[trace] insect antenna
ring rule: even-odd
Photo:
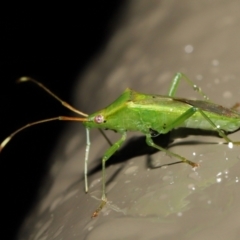
[[[45,91],[57,100],[65,107],[74,112],[82,116],[84,118],[75,117],[61,116],[45,119],[30,123],[18,129],[2,141],[0,145],[0,153],[2,150],[13,137],[20,132],[25,129],[35,125],[47,122],[54,121],[58,121],[56,120],[63,121],[72,121],[85,122],[89,120],[87,120],[88,114],[84,113],[80,111],[61,99],[46,87],[42,84],[36,80],[32,78],[24,76],[18,79],[17,82],[23,82],[30,81],[36,84]]]
[[[82,112],[72,106],[66,102],[61,99],[46,87],[43,84],[32,78],[24,76],[24,77],[19,78],[17,81],[18,82],[23,82],[30,81],[36,84],[41,88],[44,90],[57,100],[65,107],[74,112],[82,116],[86,117],[89,115],[87,114]]]
[[[53,97],[58,101],[65,107],[83,117],[78,117],[60,116],[41,120],[30,123],[18,129],[14,132],[11,134],[0,143],[0,153],[3,149],[13,137],[23,130],[32,126],[48,122],[55,121],[70,121],[85,122],[89,121],[87,117],[89,115],[85,113],[80,111],[61,99],[41,83],[34,79],[29,77],[24,76],[20,78],[16,81],[21,82],[25,82],[30,81],[37,85]],[[86,141],[85,160],[84,169],[85,187],[85,191],[88,192],[87,170],[88,156],[90,148],[90,141],[89,130],[90,129],[86,128],[86,137],[87,143]],[[109,144],[111,146],[113,145],[106,135],[101,129],[99,129],[101,133],[106,140]]]
[[[57,100],[65,107],[74,112],[82,116],[87,117],[88,117],[88,114],[84,113],[85,112],[80,111],[69,104],[61,99],[55,94],[41,83],[34,79],[30,77],[24,76],[17,80],[17,82],[23,82],[30,81],[36,84],[41,88],[44,90]],[[99,129],[100,132],[105,139],[111,147],[113,145],[112,143],[107,136],[103,131],[102,129]],[[74,121],[79,121],[77,120],[71,120]],[[43,122],[47,122],[45,121],[43,120]],[[34,125],[36,124],[31,124]],[[40,123],[42,123],[41,121]],[[0,150],[1,152],[1,148]]]
[[[14,132],[11,134],[1,142],[0,147],[0,153],[2,150],[13,137],[20,132],[25,129],[35,125],[47,122],[59,120],[60,121],[72,121],[85,122],[89,120],[86,118],[71,117],[65,116],[57,116],[59,117],[55,117],[41,120],[35,122],[29,123],[22,127],[18,129]]]

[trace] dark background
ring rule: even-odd
[[[55,100],[33,84],[29,83],[16,84],[16,79],[24,75],[30,76],[42,82],[63,99],[71,103],[71,93],[76,79],[84,70],[91,60],[103,51],[105,45],[118,22],[119,14],[125,5],[125,1],[109,1],[93,1],[87,4],[72,6],[58,5],[54,6],[42,5],[17,5],[2,8],[1,21],[0,86],[0,141],[17,129],[29,122],[60,115],[69,115],[69,111],[65,109]],[[48,163],[42,161],[48,159],[64,124],[59,122],[55,122],[37,126],[24,131],[13,139],[2,152],[0,156],[1,188],[1,197],[2,205],[1,218],[4,223],[2,233],[5,239],[13,239],[25,217],[34,205],[39,187],[48,169]]]

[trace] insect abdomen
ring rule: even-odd
[[[229,118],[225,116],[219,116],[218,114],[214,114],[206,112],[204,112],[218,128],[223,130],[227,132],[233,132],[240,128],[240,118]],[[182,126],[183,127],[199,129],[208,130],[214,130],[213,126],[198,112],[196,112],[193,116],[186,120],[185,121]]]

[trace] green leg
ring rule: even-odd
[[[85,156],[84,167],[84,171],[85,187],[85,191],[87,194],[88,190],[88,181],[87,177],[88,167],[88,162],[90,147],[91,144],[90,139],[90,135],[89,130],[90,129],[86,128],[86,143]]]
[[[196,167],[199,165],[181,156],[163,148],[159,146],[154,143],[151,137],[151,136],[150,132],[149,134],[146,134],[146,143],[150,146],[162,151],[166,152],[166,153],[179,159],[183,162],[188,164],[192,166],[192,167]],[[183,122],[192,116],[192,115],[199,109],[192,107],[189,109],[179,117],[171,124],[165,129],[164,130],[163,134],[165,134],[175,128],[180,126]]]
[[[168,95],[170,97],[174,97],[176,93],[178,85],[181,79],[184,79],[189,85],[193,87],[193,89],[203,96],[203,98],[207,101],[209,101],[209,99],[198,86],[193,83],[187,76],[182,73],[177,73],[173,79],[169,90]],[[235,142],[231,141],[231,139],[227,137],[227,135],[212,122],[212,120],[201,110],[196,108],[195,111],[196,111],[200,112],[203,117],[212,125],[214,131],[217,131],[219,135],[220,136],[225,139],[227,143],[230,143],[231,142],[236,145],[240,145],[240,142]],[[172,129],[177,126],[179,121],[181,122],[181,119],[185,120],[188,119],[184,117],[185,113],[177,119],[173,124],[166,129],[166,132],[170,131]],[[236,103],[231,109],[235,111],[239,111],[239,109],[240,103]],[[186,114],[188,112],[187,110]]]
[[[220,136],[225,139],[227,143],[232,143],[236,145],[240,145],[240,142],[234,142],[229,138],[227,136],[224,132],[224,131],[218,128],[215,124],[201,109],[197,109],[197,111],[201,113],[201,114],[209,123],[213,128],[213,130],[218,132],[219,136]]]
[[[192,107],[190,108],[184,113],[178,117],[175,121],[170,124],[168,124],[168,126],[164,129],[162,130],[161,134],[165,134],[172,130],[172,129],[176,128],[180,126],[184,123],[184,121],[191,117],[197,110],[198,112],[198,108]]]
[[[223,131],[217,127],[211,119],[200,109],[192,107],[192,108],[189,109],[179,117],[165,129],[164,128],[164,132],[161,132],[164,134],[170,131],[175,128],[179,127],[184,121],[191,117],[194,113],[198,111],[213,128],[213,130],[218,132],[221,137],[225,139],[227,143],[228,143],[232,142],[233,144],[240,145],[240,142],[235,142],[231,141]],[[198,164],[191,161],[181,156],[163,148],[159,146],[154,143],[151,137],[151,136],[150,132],[149,134],[146,134],[146,143],[150,146],[162,151],[166,152],[168,154],[181,160],[181,161],[190,165],[193,167],[198,167]]]
[[[105,186],[106,182],[105,165],[106,161],[119,149],[125,140],[127,135],[126,132],[124,132],[119,140],[110,147],[105,153],[102,160],[102,200],[105,201],[106,201],[106,197]]]
[[[107,202],[106,193],[106,187],[105,189],[106,183],[105,165],[105,164],[108,159],[119,149],[125,140],[127,135],[126,132],[124,132],[119,140],[110,147],[105,153],[102,159],[102,199],[101,203],[97,209],[93,214],[92,217],[96,217],[99,213],[103,207],[106,203]]]
[[[151,139],[151,134],[147,134],[146,137],[146,143],[150,146],[159,150],[165,152],[170,155],[179,159],[183,162],[188,164],[192,166],[192,167],[196,167],[200,166],[198,164],[191,161],[181,156],[166,149],[161,147],[153,142],[152,137]]]
[[[190,80],[187,76],[182,73],[177,73],[174,77],[171,84],[168,94],[169,97],[174,97],[179,83],[182,79],[186,81],[191,87],[201,95],[203,96],[204,100],[208,101],[210,99],[205,95],[207,94],[204,94],[200,87],[199,87]]]

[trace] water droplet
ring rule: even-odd
[[[196,78],[198,80],[202,80],[203,78],[203,76],[201,75],[197,75]]]
[[[225,91],[223,94],[224,99],[225,98],[229,98],[227,99],[232,98],[232,93],[229,91]]]
[[[203,97],[207,102],[209,99],[209,97],[205,95]]]
[[[132,166],[130,167],[123,173],[127,175],[134,174],[136,175],[137,169],[138,171],[138,166]]]
[[[190,53],[192,53],[194,49],[192,45],[186,45],[184,48],[185,52],[189,54]]]
[[[218,66],[219,65],[219,61],[215,59],[212,61],[212,65],[214,66]]]
[[[188,187],[189,189],[194,190],[196,189],[194,184],[189,184]]]
[[[182,212],[178,212],[177,215],[179,217],[181,217],[183,215]]]
[[[239,178],[237,176],[235,179],[236,184],[237,183],[239,182]]]
[[[216,182],[219,183],[222,181],[222,178],[216,178]]]
[[[90,226],[88,229],[88,231],[91,231],[93,228],[93,226]]]
[[[196,85],[193,85],[194,92],[195,91],[201,91],[201,88]]]
[[[231,142],[228,143],[228,148],[232,149],[233,147],[233,143]]]

